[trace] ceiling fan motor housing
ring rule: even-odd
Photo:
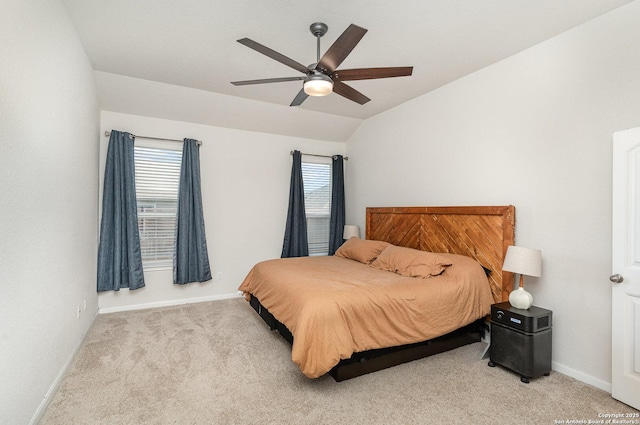
[[[310,25],[310,30],[312,34],[316,37],[322,37],[328,30],[328,26],[323,23],[317,22]]]

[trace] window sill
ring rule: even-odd
[[[143,271],[144,273],[151,272],[157,272],[162,271],[171,270],[174,268],[171,266],[164,266],[148,267],[144,267],[143,265]]]

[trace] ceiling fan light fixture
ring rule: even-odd
[[[323,74],[311,74],[305,79],[304,84],[304,91],[307,95],[312,96],[325,96],[329,95],[332,91],[333,87],[333,82],[330,77]]]

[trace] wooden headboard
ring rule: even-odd
[[[513,288],[513,273],[501,270],[507,247],[514,244],[515,206],[472,206],[470,207],[387,207],[366,209],[366,239],[381,240],[397,245],[426,251],[451,253],[469,256],[475,259],[486,268],[490,269],[489,280],[495,303],[506,301]]]

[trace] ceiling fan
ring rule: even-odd
[[[317,39],[317,62],[307,67],[259,43],[247,38],[237,40],[238,42],[304,74],[304,76],[275,78],[239,81],[232,82],[235,86],[303,80],[303,87],[293,100],[290,106],[297,106],[301,104],[310,96],[325,96],[333,92],[362,105],[371,100],[358,91],[343,82],[344,81],[372,79],[407,76],[412,74],[413,67],[364,68],[339,70],[337,69],[366,33],[367,30],[356,25],[352,24],[347,28],[326,52],[320,58],[320,38],[327,32],[328,28],[326,24],[317,22],[310,25],[310,31]]]

